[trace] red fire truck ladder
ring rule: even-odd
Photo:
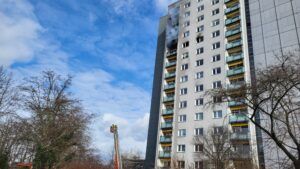
[[[117,125],[115,125],[113,124],[110,128],[110,132],[113,133],[114,137],[114,169],[122,169],[122,160],[120,154],[119,145],[118,130]]]

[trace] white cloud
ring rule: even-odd
[[[0,0],[0,21],[0,63],[3,65],[8,66],[18,61],[29,61],[34,55],[34,53],[43,47],[43,43],[39,37],[39,33],[43,31],[42,27],[36,20],[33,13],[33,9],[31,5],[26,1],[16,1],[18,0],[8,1]]]

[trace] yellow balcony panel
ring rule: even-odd
[[[172,132],[174,130],[172,129],[164,129],[166,128],[162,129],[161,128],[162,132]]]
[[[172,119],[173,117],[173,115],[164,116],[163,114],[163,118],[166,119]]]
[[[241,75],[231,76],[230,75],[229,80],[232,81],[237,79],[244,78],[244,74],[239,74]]]
[[[226,6],[231,6],[236,3],[240,1],[238,0],[224,0],[224,4],[226,4]]]
[[[239,65],[243,66],[243,60],[237,60],[237,61],[229,63],[228,64],[229,69],[230,67],[234,67]]]
[[[173,81],[175,81],[176,77],[172,77],[168,78],[165,78],[165,80],[168,84],[169,83]]]
[[[233,111],[243,110],[247,108],[247,106],[243,105],[241,106],[235,107],[231,107],[230,110]]]
[[[173,144],[168,143],[160,143],[162,147],[169,147]]]
[[[230,125],[233,127],[241,127],[248,126],[248,123],[235,123]]]
[[[241,33],[241,32],[234,35],[227,37],[227,40],[230,41],[234,41],[240,39],[241,39],[242,35],[241,37]]]

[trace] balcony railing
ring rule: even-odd
[[[240,74],[244,73],[244,67],[237,67],[239,68],[235,68],[233,69],[227,70],[227,75],[228,77]]]
[[[163,122],[165,123],[161,123],[161,129],[165,129],[172,128],[172,122]]]
[[[174,111],[173,109],[165,109],[163,110],[162,111],[162,115],[171,115],[175,112]]]
[[[225,22],[225,24],[226,26],[236,22],[240,20],[240,16],[236,16],[236,17],[226,19]]]
[[[227,85],[227,89],[230,89],[228,90],[232,89],[236,89],[240,88],[240,87],[245,85],[245,82],[234,82],[236,83],[229,84]]]
[[[227,37],[237,34],[241,32],[241,27],[239,27],[232,29],[228,30],[225,32],[225,36]]]
[[[163,98],[163,102],[167,102],[174,101],[174,96],[167,96]]]
[[[243,105],[245,104],[244,101],[229,101],[228,104],[229,107],[231,107]]]
[[[240,39],[235,41],[234,41],[227,44],[226,45],[226,50],[237,47],[242,45],[242,40]]]
[[[175,83],[169,83],[171,84],[164,85],[164,90],[172,89],[175,88]]]
[[[171,152],[169,151],[159,151],[159,158],[170,158],[171,156]]]
[[[250,133],[233,133],[230,138],[232,139],[230,140],[237,140],[246,141],[250,139]]]
[[[172,50],[168,52],[167,52],[166,56],[169,57],[167,56],[176,55],[177,54],[177,50],[175,49],[176,50]]]
[[[243,59],[243,53],[239,53],[237,54],[228,56],[227,58],[226,56],[226,62],[228,63],[239,60]]]
[[[226,8],[224,11],[225,14],[227,14],[237,10],[240,8],[240,4],[238,3],[234,5],[229,8]]]
[[[166,69],[168,67],[170,67],[176,65],[176,61],[171,61],[173,62],[169,62],[165,64]]]
[[[170,136],[160,136],[160,143],[171,143],[172,141],[172,137]]]
[[[249,120],[247,116],[245,115],[231,115],[229,119],[229,122],[232,123],[242,123],[250,121]]]
[[[169,72],[171,73],[166,73],[165,76],[165,78],[169,78],[174,77],[176,76],[176,72]]]

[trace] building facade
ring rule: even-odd
[[[261,65],[269,65],[274,57],[274,53],[281,52],[287,52],[299,48],[300,14],[299,1],[294,0],[180,0],[168,6],[168,15],[161,18],[160,23],[156,58],[148,136],[145,166],[147,168],[170,168],[174,166],[181,168],[210,168],[198,154],[202,152],[204,147],[194,142],[195,137],[201,137],[209,131],[218,132],[226,125],[233,134],[229,137],[233,143],[233,149],[239,157],[232,157],[232,161],[251,161],[258,167],[263,168],[265,164],[261,133],[244,116],[252,113],[246,106],[239,102],[219,103],[219,98],[209,98],[205,93],[209,90],[220,87],[233,88],[241,84],[255,81],[255,69]],[[232,162],[233,166],[239,164]],[[207,106],[209,104],[214,106]]]

